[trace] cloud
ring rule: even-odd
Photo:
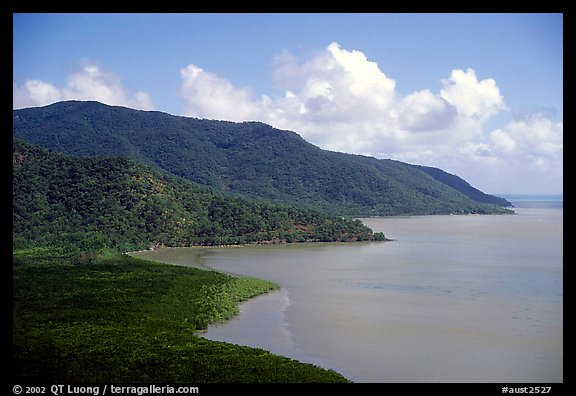
[[[180,69],[180,92],[183,102],[183,115],[205,118],[237,121],[258,120],[282,129],[293,130],[312,143],[326,149],[393,159],[441,168],[464,178],[479,188],[489,192],[504,192],[531,186],[537,191],[562,189],[563,123],[551,121],[551,114],[537,113],[510,121],[503,127],[486,129],[498,115],[506,115],[508,107],[495,79],[482,77],[473,68],[449,70],[446,78],[439,78],[442,87],[437,93],[426,87],[404,95],[398,93],[395,81],[361,51],[346,49],[334,42],[304,60],[284,50],[273,61],[274,94],[256,97],[249,87],[237,87],[229,80],[191,63]],[[128,93],[119,76],[84,59],[61,87],[39,80],[29,79],[22,85],[13,84],[13,104],[15,108],[46,105],[61,100],[97,100],[104,103],[142,109],[154,109],[150,95],[143,91]]]
[[[295,56],[285,51],[274,60],[276,86],[285,88],[284,95],[273,98],[266,96],[254,100],[246,88],[236,88],[227,80],[192,65],[181,70],[182,86],[186,115],[235,120],[261,120],[279,128],[295,130],[313,143],[332,150],[388,155],[405,149],[406,143],[421,146],[433,144],[441,140],[468,140],[492,116],[507,108],[493,79],[479,80],[474,70],[453,70],[449,78],[442,80],[443,88],[437,95],[426,88],[400,98],[396,90],[396,82],[382,71],[376,62],[370,61],[361,51],[344,49],[337,43],[332,43],[309,59],[301,61]]]
[[[482,134],[475,139],[454,147],[456,151],[434,165],[441,167],[450,167],[456,170],[458,175],[481,186],[490,186],[491,193],[518,192],[522,193],[549,192],[557,193],[562,192],[563,179],[563,123],[553,121],[541,114],[535,113],[520,119],[510,121],[504,126]]]
[[[53,103],[61,100],[61,94],[59,90],[51,84],[38,80],[27,80],[22,88],[14,84],[13,91],[13,99],[14,107],[17,108],[35,106]]]
[[[461,119],[468,121],[468,120],[477,122],[481,124],[501,111],[506,110],[507,108],[496,84],[493,79],[487,79],[479,81],[474,70],[469,68],[465,72],[462,70],[453,70],[449,78],[442,80],[444,86],[439,95],[451,104],[455,106]]]
[[[533,114],[525,118],[512,121],[502,128],[491,132],[490,137],[495,153],[513,156],[520,159],[526,167],[533,169],[544,168],[561,165],[563,157],[563,122],[554,122],[540,114]]]
[[[457,108],[441,97],[432,93],[428,90],[423,90],[412,93],[404,97],[397,105],[397,110],[400,128],[414,132],[423,131],[444,130],[452,127],[456,119],[457,113]]]
[[[271,118],[288,126],[295,121],[308,130],[319,124],[334,124],[354,122],[358,123],[369,119],[377,121],[390,118],[389,110],[396,99],[395,81],[382,73],[375,62],[368,61],[364,54],[358,51],[348,51],[342,48],[336,43],[331,43],[327,48],[308,61],[298,64],[293,57],[283,56],[287,63],[283,64],[277,60],[276,65],[280,71],[284,83],[290,86],[285,96],[274,101],[273,106],[268,107]],[[290,75],[295,76],[291,82]]]
[[[187,115],[201,118],[222,119],[234,121],[253,120],[257,119],[260,115],[258,105],[252,102],[250,90],[245,88],[237,89],[229,81],[192,64],[179,70],[182,81],[181,94],[185,102],[186,109],[185,111]]]
[[[150,110],[154,108],[150,95],[142,91],[138,91],[131,96],[127,94],[119,76],[113,73],[105,70],[89,61],[83,59],[80,63],[78,70],[69,76],[64,87],[59,88],[49,83],[38,80],[27,80],[22,86],[14,85],[13,90],[13,108],[20,108],[46,105],[63,100],[94,100],[111,105],[117,105],[146,110]]]
[[[510,177],[504,187],[529,183],[524,169],[528,166],[534,167],[542,179],[561,179],[562,145],[562,123],[555,123],[543,115],[535,115],[523,120],[512,121],[502,128],[486,131],[486,124],[496,116],[509,110],[495,80],[491,78],[481,79],[473,68],[451,70],[448,77],[440,79],[442,87],[437,94],[426,88],[401,96],[396,89],[396,81],[385,74],[377,64],[360,51],[343,49],[338,43],[331,43],[326,48],[303,60],[285,50],[273,60],[273,79],[276,88],[284,92],[274,97],[264,95],[260,98],[253,98],[247,88],[237,88],[229,81],[192,65],[181,70],[182,94],[185,99],[185,114],[194,116],[236,120],[260,120],[278,128],[296,131],[309,141],[325,149],[376,156],[439,167],[489,186],[495,174],[505,169]]]

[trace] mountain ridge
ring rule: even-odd
[[[324,150],[307,142],[295,132],[280,130],[263,123],[254,121],[240,123],[175,116],[156,111],[144,111],[105,105],[97,102],[67,101],[42,107],[13,110],[13,137],[57,151],[73,155],[122,155],[160,168],[166,171],[220,191],[278,203],[287,203],[340,215],[357,216],[477,213],[507,213],[501,206],[510,206],[509,202],[480,192],[458,177],[439,170],[388,160]]]
[[[72,246],[88,251],[106,248],[125,250],[145,249],[157,245],[178,246],[248,244],[253,243],[323,242],[387,240],[382,233],[374,233],[358,220],[330,216],[318,211],[249,200],[245,198],[225,196],[202,186],[124,157],[75,157],[50,151],[35,145],[15,140],[13,144],[13,244],[18,248],[33,246],[55,246],[66,249]]]

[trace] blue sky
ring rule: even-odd
[[[13,19],[13,100],[15,108],[39,106],[66,99],[97,100],[110,104],[196,117],[238,121],[259,120],[300,134],[307,140],[323,148],[439,167],[462,177],[475,186],[489,193],[562,193],[563,162],[563,14],[318,14],[14,14]]]

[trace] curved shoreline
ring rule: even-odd
[[[222,323],[211,323],[206,329],[195,332],[197,336],[216,342],[231,343],[248,347],[263,349],[275,355],[295,360],[303,364],[312,364],[326,370],[335,371],[350,381],[350,377],[327,365],[321,359],[306,355],[294,341],[293,336],[287,327],[284,317],[286,309],[291,304],[287,289],[277,284],[278,288],[256,295],[246,300],[237,302],[239,312]],[[211,246],[195,246],[193,247],[163,247],[159,249],[128,252],[126,254],[139,258],[170,265],[176,265],[222,273],[234,277],[255,278],[253,277],[215,269],[202,262],[201,252],[216,248]],[[245,331],[240,331],[242,340],[228,341],[229,336],[224,334],[226,326],[230,325],[233,320],[237,320]],[[186,261],[175,259],[168,260],[154,257],[155,253],[164,253],[169,250],[173,252],[180,250],[186,253]],[[243,245],[233,245],[231,246],[217,246],[217,248],[244,247]],[[260,324],[255,330],[252,325],[256,321]],[[256,320],[246,320],[256,316]],[[189,253],[196,252],[196,256]]]
[[[518,216],[435,217],[412,219],[386,219],[377,229],[394,228],[398,244],[333,244],[334,248],[321,244],[240,249],[192,250],[206,253],[204,263],[221,270],[274,280],[287,290],[292,301],[285,318],[298,346],[309,354],[326,360],[327,366],[356,382],[421,381],[457,381],[462,378],[473,382],[496,381],[512,378],[521,381],[561,379],[561,315],[562,294],[561,281],[562,256],[557,256],[562,227],[561,211],[527,209],[518,211]],[[258,330],[258,323],[246,321],[244,331],[233,321],[228,321],[230,338],[224,341],[234,343]],[[436,366],[431,358],[444,355],[444,363]],[[531,252],[533,260],[528,268],[524,252]],[[555,262],[541,261],[554,253]],[[535,240],[555,243],[534,244]],[[526,376],[532,370],[538,377]],[[539,299],[549,297],[548,303]],[[473,312],[482,312],[481,318]]]
[[[274,281],[270,281],[277,284],[278,288],[254,296],[246,300],[237,302],[239,312],[225,321],[210,324],[206,329],[195,332],[198,337],[204,338],[212,341],[238,345],[265,350],[274,355],[295,360],[302,364],[311,364],[325,370],[333,371],[341,375],[349,381],[356,382],[350,374],[344,372],[341,368],[327,362],[320,357],[310,355],[296,342],[285,318],[285,311],[291,303],[288,289]],[[193,246],[195,247],[164,247],[154,250],[148,250],[126,253],[132,254],[136,257],[166,264],[183,266],[222,273],[231,276],[264,280],[268,280],[257,276],[240,274],[216,269],[202,262],[202,254],[216,247]],[[345,242],[320,242],[301,244],[284,244],[297,246],[304,245],[351,245]],[[154,257],[169,251],[177,253],[181,250],[183,259],[178,260],[178,254],[170,259]],[[261,245],[218,246],[218,248],[256,247]],[[235,327],[229,330],[225,328],[233,323]],[[253,323],[258,323],[256,329]],[[368,244],[375,242],[364,242]]]

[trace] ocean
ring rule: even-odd
[[[280,290],[261,296],[242,304],[240,315],[224,324],[211,327],[202,335],[209,339],[262,348],[275,353],[336,370],[355,382],[403,383],[420,382],[475,382],[542,383],[563,381],[563,205],[561,196],[505,196],[515,207],[516,215],[415,216],[367,218],[361,220],[375,231],[381,231],[394,240],[390,242],[266,245],[235,248],[185,249],[167,249],[154,254],[157,260],[165,253],[167,261],[188,265],[204,265],[215,270],[273,280],[282,286]]]

